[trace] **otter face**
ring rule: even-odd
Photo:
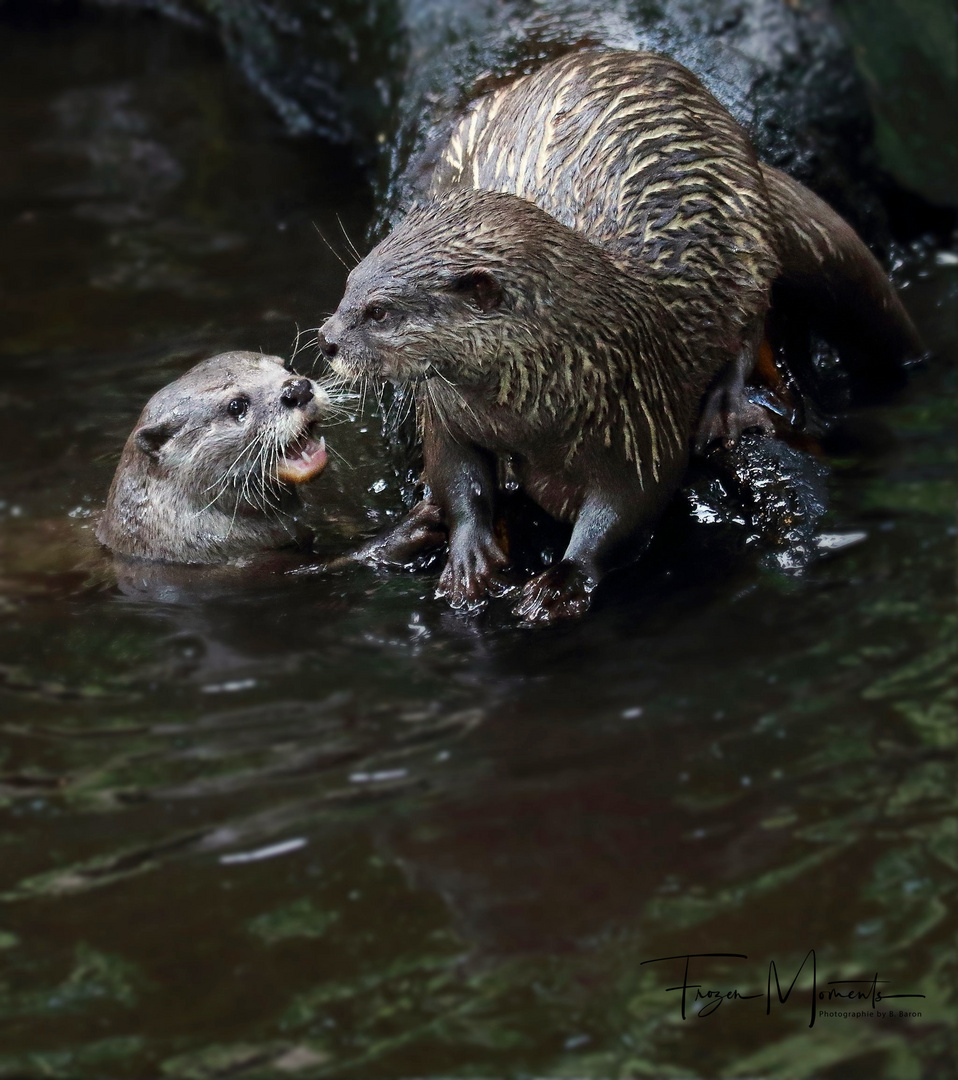
[[[431,375],[449,376],[454,373],[459,381],[482,376],[482,364],[468,363],[470,352],[465,345],[480,332],[487,332],[503,300],[503,289],[493,272],[477,267],[462,270],[450,265],[440,266],[428,277],[390,271],[394,268],[373,262],[360,264],[349,277],[345,295],[336,313],[321,327],[318,344],[338,375],[348,378],[368,376],[400,382],[414,382]]]
[[[412,382],[435,375],[460,384],[480,384],[490,381],[508,351],[534,346],[540,321],[535,309],[556,303],[554,263],[547,241],[552,231],[565,228],[536,207],[513,195],[468,190],[455,193],[414,210],[351,273],[339,308],[320,330],[319,345],[337,373],[346,377],[373,377]]]
[[[282,358],[235,351],[207,359],[155,395],[147,405],[127,444],[146,466],[148,473],[180,485],[190,502],[232,512],[244,504],[268,514],[279,509],[292,492],[288,486],[306,482],[320,473],[327,463],[325,442],[317,430],[319,421],[334,410],[327,388],[284,369]]]
[[[339,310],[320,328],[319,345],[340,376],[415,381],[436,375],[458,385],[495,387],[510,369],[548,364],[546,329],[554,339],[582,337],[582,328],[595,321],[580,310],[595,296],[604,297],[616,272],[604,252],[530,202],[505,193],[462,189],[415,209],[351,272]]]

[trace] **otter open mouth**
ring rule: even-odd
[[[286,447],[276,469],[277,476],[280,481],[297,484],[307,482],[323,471],[327,463],[327,455],[324,437],[314,439],[310,430]]]

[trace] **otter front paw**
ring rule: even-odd
[[[597,582],[573,562],[563,560],[532,579],[525,585],[520,600],[513,611],[525,624],[543,624],[581,616],[588,608]]]
[[[745,431],[757,429],[770,436],[775,430],[771,413],[765,407],[750,400],[744,388],[720,384],[710,394],[701,415],[695,439],[695,451],[702,454],[711,443],[718,441],[727,449],[733,448]]]
[[[417,503],[403,519],[389,531],[371,539],[354,556],[357,560],[383,566],[409,566],[420,555],[440,547],[447,541],[447,533],[442,512],[438,506],[424,499]]]
[[[441,575],[435,594],[437,598],[446,598],[455,609],[475,607],[490,595],[500,595],[511,587],[507,578],[501,572],[508,566],[508,559],[491,535],[485,536],[473,536],[467,541],[451,542],[448,561]]]

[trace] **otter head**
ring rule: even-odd
[[[146,406],[123,451],[97,535],[106,546],[126,555],[176,562],[218,562],[289,541],[288,515],[300,504],[296,487],[318,475],[326,465],[326,448],[317,426],[335,407],[326,388],[285,369],[282,358],[247,352],[230,352],[205,360],[154,395]]]
[[[338,374],[351,378],[368,376],[406,382],[438,375],[460,384],[481,383],[542,350],[545,336],[563,334],[574,321],[584,288],[593,287],[592,297],[605,295],[600,279],[612,268],[605,254],[529,202],[512,195],[464,189],[416,209],[351,272],[340,307],[320,330],[319,345]]]

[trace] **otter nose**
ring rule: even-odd
[[[313,390],[310,381],[305,378],[290,379],[285,383],[280,396],[281,401],[287,408],[301,407],[307,404],[313,397]]]
[[[319,347],[322,352],[328,359],[332,359],[338,354],[339,348],[338,344],[329,340],[321,331],[317,337],[317,342]]]

